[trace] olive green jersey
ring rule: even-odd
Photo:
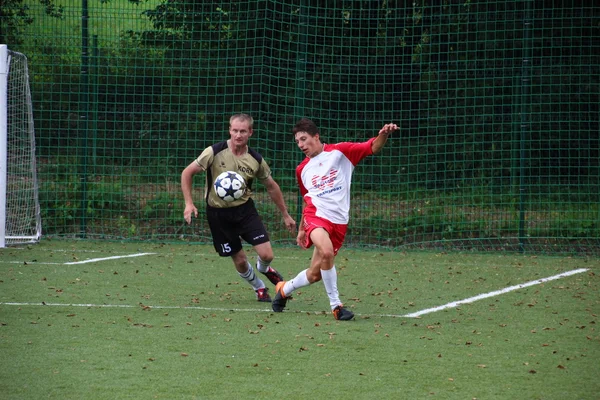
[[[227,140],[213,145],[205,149],[196,160],[196,163],[206,171],[206,184],[205,198],[208,205],[212,207],[221,208],[226,208],[238,206],[248,201],[252,193],[252,185],[255,178],[262,182],[268,178],[271,174],[270,167],[259,153],[249,148],[247,152],[241,156],[234,155],[227,145]],[[218,175],[227,171],[234,171],[241,175],[246,181],[247,190],[241,198],[231,202],[227,202],[221,199],[216,195],[213,184]]]

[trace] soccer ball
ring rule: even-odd
[[[246,189],[246,183],[243,177],[237,173],[232,171],[227,171],[220,174],[214,181],[214,188],[218,197],[227,202],[231,202],[242,197]]]

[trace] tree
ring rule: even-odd
[[[23,0],[5,0],[0,3],[0,33],[0,43],[11,44],[21,44],[23,32],[26,26],[30,25],[34,22],[34,18],[29,15],[29,6],[24,4]],[[44,10],[47,15],[56,18],[62,18],[63,14],[63,6],[54,4],[54,0],[39,0],[39,3],[44,6]]]

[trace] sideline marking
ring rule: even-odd
[[[249,312],[256,312],[271,311],[273,310],[261,309],[248,309],[226,308],[203,307],[195,306],[159,306],[139,304],[138,305],[124,304],[89,304],[51,303],[43,302],[39,303],[23,302],[0,302],[0,305],[18,306],[65,307],[105,308],[125,308],[130,309],[135,308],[152,310],[150,309],[183,310],[187,310],[220,311]]]
[[[392,314],[356,314],[357,316],[374,317],[413,318],[417,318],[422,315],[435,312],[484,299],[542,283],[559,279],[588,271],[588,267],[569,271],[553,276],[508,287],[504,289],[486,293],[440,306],[404,315]],[[11,306],[28,306],[71,307],[102,308],[124,308],[131,309],[135,308],[148,309],[195,310],[229,312],[274,312],[269,309],[252,309],[224,308],[189,306],[158,306],[139,304],[135,305],[127,304],[80,304],[58,303],[51,303],[41,302],[37,303],[27,302],[0,302],[0,306],[4,305]],[[324,311],[313,311],[291,310],[288,313],[309,313],[320,314]]]
[[[27,261],[11,261],[5,263],[7,264],[17,264],[24,265],[22,264],[31,265],[70,265],[83,264],[101,261],[117,259],[135,257],[158,254],[156,253],[139,253],[135,254],[129,254],[125,255],[100,258],[89,259],[81,261],[60,263],[56,262],[49,262]]]
[[[417,312],[404,315],[402,317],[416,318],[422,315],[439,311],[449,308],[453,308],[462,304],[470,303],[487,298],[503,294],[516,290],[554,280],[588,271],[587,267],[570,271],[553,276],[532,281],[521,284],[508,287],[503,289],[482,294],[462,300],[445,304],[445,305],[440,306],[423,310]]]
[[[137,257],[147,255],[157,254],[155,253],[139,253],[135,254],[125,255],[119,256],[115,256],[100,258],[88,259],[88,260],[73,262],[67,262],[63,264],[65,265],[69,265],[82,264],[100,261],[101,261],[124,258]]]

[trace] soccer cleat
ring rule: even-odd
[[[263,273],[269,280],[273,285],[277,285],[279,282],[283,281],[283,277],[282,276],[278,271],[271,267],[269,267],[267,271]]]
[[[284,295],[283,290],[283,288],[286,282],[282,280],[282,281],[276,284],[276,293],[272,302],[272,308],[274,312],[282,312],[284,309],[286,305],[288,298]]]
[[[256,290],[257,300],[260,302],[270,302],[272,301],[270,296],[268,293],[268,288],[264,287],[266,288],[263,288]]]
[[[339,305],[333,309],[333,315],[336,320],[340,320],[344,321],[351,320],[354,318],[354,313],[344,308],[343,305]]]

